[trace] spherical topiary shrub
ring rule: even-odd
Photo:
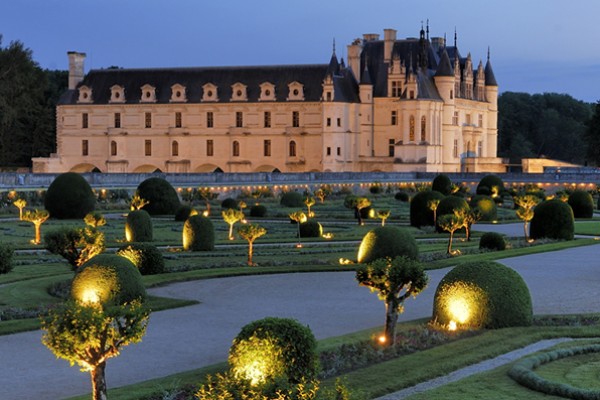
[[[311,329],[292,319],[269,317],[246,324],[234,340],[229,352],[229,362],[231,370],[234,376],[241,379],[250,380],[252,385],[257,385],[280,378],[286,378],[291,383],[297,383],[315,378],[318,370],[318,358],[316,350],[317,343]]]
[[[482,178],[479,183],[476,190],[476,194],[489,195],[495,195],[493,194],[501,195],[504,191],[504,184],[501,178],[496,175],[487,175]]]
[[[280,204],[285,207],[293,208],[304,207],[304,201],[303,203],[304,198],[302,194],[298,192],[284,192],[281,197]]]
[[[144,210],[137,210],[129,212],[127,216],[125,228],[126,242],[151,242],[153,239],[153,230],[152,221],[149,213]]]
[[[95,209],[96,198],[88,182],[79,174],[73,172],[69,172],[57,176],[50,185],[46,193],[44,200],[44,206],[52,218],[63,219],[82,219],[87,214]]]
[[[215,242],[214,228],[212,222],[209,218],[198,215],[190,217],[184,224],[183,231],[183,249],[187,251],[209,251],[214,249],[214,240]]]
[[[530,225],[530,235],[531,239],[546,238],[564,240],[573,240],[574,236],[574,218],[572,209],[568,204],[554,198],[553,200],[543,201],[534,208],[534,215]]]
[[[391,226],[382,226],[374,229],[368,232],[363,238],[359,248],[357,259],[359,263],[368,263],[376,259],[388,257],[392,259],[398,256],[405,256],[416,260],[418,256],[418,250],[416,241],[412,235],[406,230]]]
[[[481,216],[481,221],[493,221],[497,219],[497,206],[495,201],[490,196],[484,195],[474,195],[469,204],[472,209],[478,208]]]
[[[434,214],[429,206],[429,202],[433,200],[440,201],[444,198],[444,195],[436,191],[423,191],[416,194],[412,199],[410,206],[410,225],[415,227],[428,226],[434,226]]]
[[[409,200],[409,194],[403,191],[399,191],[394,196],[396,200],[404,202],[408,202]]]
[[[175,214],[175,221],[182,222],[188,219],[190,216],[199,214],[198,213],[198,211],[188,205],[181,205]]]
[[[451,193],[452,189],[452,183],[450,179],[447,175],[441,174],[440,174],[436,176],[432,182],[432,190],[437,191],[443,194],[444,195],[448,195]]]
[[[267,214],[267,209],[264,205],[256,204],[257,205],[253,205],[250,209],[250,216],[253,217],[265,217]]]
[[[239,201],[233,198],[226,198],[222,201],[221,206],[222,210],[231,209],[238,209],[239,207]]]
[[[164,179],[156,177],[145,179],[138,187],[136,192],[141,198],[150,202],[143,207],[150,215],[174,215],[180,207],[180,201],[176,191],[169,182]]]
[[[506,242],[503,235],[496,232],[486,232],[481,236],[479,246],[480,249],[495,250],[500,251],[506,249]]]
[[[519,274],[513,270],[499,263],[486,261],[478,262],[461,263],[446,274],[439,284],[434,297],[433,316],[434,321],[444,326],[452,326],[454,322],[458,327],[469,328],[500,328],[516,326],[528,326],[532,324],[532,308],[531,297],[527,286]]]
[[[133,243],[120,247],[116,254],[126,258],[136,266],[142,275],[146,275],[157,274],[165,272],[165,264],[163,256],[156,246],[145,243]]]
[[[138,299],[143,301],[146,297],[146,291],[141,278],[141,274],[132,262],[125,258],[114,254],[101,254],[94,257],[80,267],[72,282],[71,289],[71,297],[82,302],[97,302],[103,304],[110,304],[121,305]]]
[[[318,222],[312,219],[309,219],[299,225],[300,237],[304,238],[311,237],[321,237],[323,232],[322,225]]]
[[[593,216],[594,204],[592,196],[586,191],[582,190],[576,190],[568,197],[568,203],[571,207],[575,218],[592,218]]]

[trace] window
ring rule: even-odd
[[[83,129],[87,129],[88,127],[88,113],[83,113],[82,116],[82,127]]]
[[[326,121],[326,126],[330,127],[331,125],[331,118],[327,118]]]
[[[394,157],[395,155],[395,139],[389,139],[388,142],[388,156],[390,157]]]
[[[478,127],[483,127],[483,114],[479,114],[478,117]]]
[[[477,155],[478,157],[482,157],[483,156],[482,152],[483,154],[483,145],[482,141],[478,141],[478,148]]]
[[[458,156],[458,140],[455,139],[453,145],[453,154],[454,158],[457,158]]]
[[[117,145],[116,141],[111,141],[110,146],[110,155],[112,156],[116,156],[117,154]]]
[[[89,152],[89,144],[88,140],[82,140],[82,156],[88,156]]]
[[[182,126],[182,113],[180,112],[176,112],[175,115],[175,127],[177,128],[181,128]]]
[[[171,150],[172,156],[179,156],[179,146],[177,141],[173,141],[172,144],[172,148]]]
[[[297,111],[293,111],[292,114],[292,126],[295,127],[299,127],[300,125],[299,116],[299,112]]]
[[[236,111],[236,127],[243,127],[243,113],[238,111],[237,113]]]
[[[465,117],[465,124],[467,125],[471,125],[471,114],[466,114]]]
[[[414,142],[415,140],[415,120],[414,116],[411,115],[409,121],[409,140],[410,142]]]
[[[264,114],[264,127],[266,128],[270,128],[271,126],[271,112],[267,111],[265,111]]]
[[[271,156],[271,140],[264,140],[263,145],[263,152],[264,156],[269,157]]]
[[[341,156],[341,147],[337,147],[337,156]]]
[[[400,81],[392,81],[391,85],[392,89],[392,97],[400,97],[401,93],[401,85]]]
[[[414,99],[415,98],[415,94],[414,90],[411,90],[409,96],[410,99]]]
[[[421,142],[425,142],[426,140],[426,118],[427,117],[423,116],[421,118]]]
[[[296,142],[292,140],[292,141],[289,142],[289,157],[296,157],[297,153],[296,148]]]
[[[341,118],[337,118],[337,126],[340,127],[341,127]]]
[[[391,111],[391,125],[396,125],[398,124],[397,117],[397,111],[393,110],[395,111]]]
[[[121,128],[121,113],[115,113],[114,116],[114,127],[117,128]]]
[[[214,143],[212,139],[208,139],[206,143],[206,155],[209,156],[213,156],[214,154]]]
[[[238,141],[233,141],[232,146],[232,154],[234,157],[238,157],[240,154],[240,146]]]
[[[214,126],[214,116],[213,112],[207,112],[206,121],[207,128],[213,128]]]
[[[326,95],[326,101],[330,102],[331,100],[332,102],[332,96],[331,92],[327,92]]]
[[[331,155],[331,147],[327,147],[326,150],[326,155],[329,156]]]
[[[151,140],[145,140],[145,156],[151,156],[152,154],[152,144]]]
[[[450,99],[453,99],[453,90],[450,90]]]
[[[458,111],[454,111],[453,120],[452,118],[452,123],[453,125],[458,126],[459,122],[459,113]]]
[[[152,126],[152,115],[150,112],[146,112],[145,115],[145,128],[151,128]]]

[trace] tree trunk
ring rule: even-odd
[[[233,224],[228,224],[230,225],[229,230],[229,235],[228,239],[231,240],[233,240]]]
[[[398,312],[397,307],[390,303],[386,303],[386,316],[384,336],[385,336],[385,344],[391,346],[395,345],[395,331],[397,323],[398,317]]]
[[[471,226],[470,224],[466,224],[465,228],[466,240],[469,241],[471,240]]]
[[[362,226],[363,224],[362,216],[361,213],[361,209],[357,208],[355,210],[355,214],[358,220],[358,224]]]
[[[524,231],[525,239],[527,242],[529,238],[528,237],[528,223],[526,220],[524,223]]]
[[[451,231],[450,234],[448,243],[447,254],[452,254],[452,245],[453,235],[453,231]]]
[[[41,224],[34,223],[35,231],[35,244],[40,244],[41,242]]]
[[[102,362],[97,366],[93,369],[90,372],[92,383],[92,388],[93,400],[107,400],[107,390],[105,376],[105,369],[106,363]]]
[[[248,263],[247,261],[248,266],[253,266],[252,255],[253,257],[253,242],[251,241],[249,241],[248,256]]]

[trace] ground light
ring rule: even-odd
[[[438,293],[438,302],[440,307],[439,322],[450,331],[455,331],[465,327],[474,328],[478,328],[482,325],[486,311],[487,298],[483,290],[479,287],[475,285],[460,281],[456,281],[444,287],[441,293]]]

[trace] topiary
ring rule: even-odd
[[[546,238],[564,240],[573,240],[574,236],[574,218],[572,209],[568,204],[556,199],[545,201],[538,204],[534,209],[534,215],[530,224],[530,235],[531,239]]]
[[[493,221],[497,219],[497,206],[495,201],[490,196],[484,195],[476,195],[472,197],[470,203],[469,201],[470,208],[478,208],[481,216],[480,220],[485,221]]]
[[[253,217],[265,217],[267,214],[267,209],[264,205],[256,204],[250,208],[250,216]]]
[[[496,232],[486,232],[481,236],[479,246],[480,249],[484,249],[501,251],[506,249],[506,242],[504,236]]]
[[[184,224],[183,231],[183,249],[189,251],[209,251],[214,249],[214,245],[215,237],[213,223],[209,218],[199,215],[191,216]]]
[[[286,379],[290,383],[308,382],[315,378],[318,371],[317,341],[309,328],[292,319],[268,317],[250,323],[244,326],[234,340],[229,352],[228,361],[233,375],[238,378],[250,380],[255,384],[263,383],[280,379]]]
[[[148,202],[142,209],[146,211],[151,215],[174,215],[180,207],[180,201],[176,191],[169,182],[164,179],[156,177],[145,179],[138,187],[136,193],[137,195]]]
[[[126,220],[125,230],[126,242],[151,242],[153,239],[153,227],[151,218],[148,212],[144,210],[136,210],[128,213]]]
[[[412,199],[410,205],[410,225],[415,227],[428,226],[434,226],[434,212],[429,206],[429,202],[433,200],[437,200],[441,201],[444,197],[444,195],[436,191],[423,191],[417,193]]]
[[[159,274],[165,272],[165,263],[162,254],[155,245],[144,243],[132,243],[120,247],[116,254],[126,258],[132,262],[135,265],[142,275],[146,275]]]
[[[359,263],[367,263],[380,258],[394,258],[398,256],[405,256],[412,259],[417,259],[418,255],[418,249],[416,241],[412,235],[406,230],[391,226],[382,226],[374,229],[368,232],[363,238],[359,248],[357,259]]]
[[[501,178],[496,175],[490,174],[492,175],[487,175],[482,178],[479,183],[476,190],[476,194],[491,195],[495,198],[494,193],[501,196],[504,191],[504,184]]]
[[[592,196],[586,191],[582,190],[575,190],[568,198],[568,203],[571,207],[575,218],[593,218],[594,202]]]
[[[464,198],[452,195],[443,198],[440,202],[437,209],[437,215],[438,221],[442,215],[447,215],[454,214],[455,211],[464,210],[469,210],[470,208],[468,204]],[[443,229],[438,225],[436,228],[438,232],[443,232]]]
[[[226,198],[222,201],[221,206],[222,210],[231,209],[238,209],[239,207],[239,201],[233,198]]]
[[[408,202],[409,200],[409,194],[403,191],[400,191],[395,194],[395,199],[404,202]]]
[[[294,208],[298,208],[298,207],[302,208],[304,205],[304,198],[302,194],[298,192],[286,192],[281,195],[280,205],[285,207]]]
[[[0,243],[0,274],[9,273],[14,268],[13,262],[14,250],[11,245]]]
[[[451,321],[462,327],[469,328],[500,328],[518,326],[531,326],[533,317],[531,297],[527,286],[519,274],[513,270],[499,263],[487,261],[477,262],[461,263],[446,274],[439,284],[434,297],[433,316],[433,321],[444,326],[450,325]]]
[[[145,300],[146,296],[146,291],[141,278],[141,274],[132,262],[125,258],[114,254],[101,254],[94,257],[83,265],[76,274],[72,282],[71,289],[71,297],[82,302],[98,302],[104,305],[121,305],[137,300]]]
[[[73,172],[69,172],[57,176],[48,188],[44,200],[44,206],[52,218],[63,219],[82,219],[87,214],[95,209],[96,198],[88,182],[79,174]]]
[[[299,232],[301,238],[312,237],[321,237],[323,232],[322,225],[318,222],[312,219],[309,219],[299,225]]]
[[[175,214],[175,221],[182,222],[187,220],[190,216],[198,214],[197,210],[196,210],[192,207],[188,205],[181,205]]]
[[[452,192],[452,182],[448,176],[443,174],[438,174],[433,180],[431,189],[439,192],[447,196]]]

